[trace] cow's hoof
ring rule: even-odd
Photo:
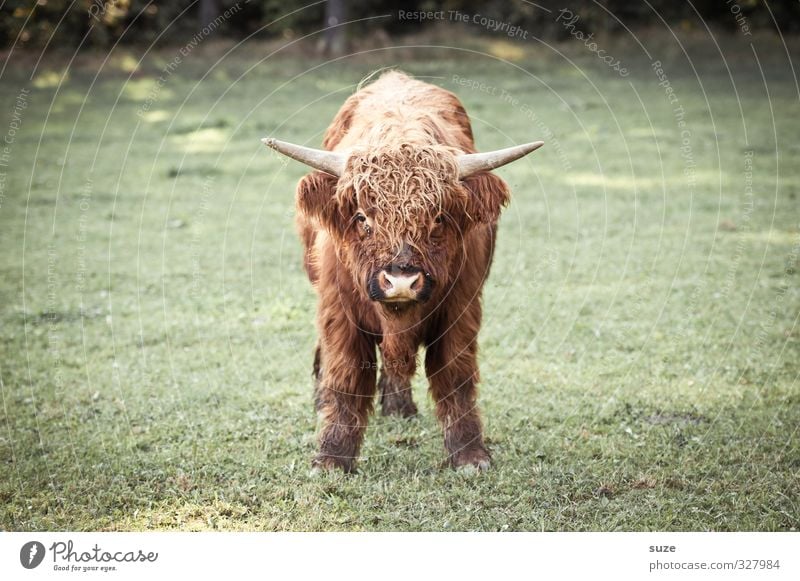
[[[488,451],[482,448],[474,448],[460,451],[454,454],[451,458],[451,462],[454,468],[462,472],[470,474],[488,470],[491,464],[491,460]]]
[[[384,397],[381,408],[381,412],[383,416],[397,416],[405,418],[415,417],[419,411],[413,401],[409,399],[399,398]]]
[[[312,462],[312,474],[317,474],[323,471],[329,471],[340,470],[346,473],[351,473],[355,471],[355,460],[352,458],[344,458],[319,454],[314,459]]]

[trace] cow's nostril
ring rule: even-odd
[[[380,284],[381,289],[385,291],[390,290],[393,286],[390,278],[385,271],[381,271],[378,276],[379,286]]]

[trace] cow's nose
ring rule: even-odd
[[[378,281],[386,301],[399,301],[412,300],[416,298],[417,294],[423,286],[423,278],[420,272],[408,274],[402,274],[393,269],[394,275],[384,270],[379,273]]]

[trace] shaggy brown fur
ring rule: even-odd
[[[353,470],[378,386],[383,414],[411,415],[417,412],[410,389],[420,345],[426,346],[425,367],[449,459],[454,466],[489,467],[489,453],[484,444],[477,404],[477,337],[481,321],[481,290],[492,260],[498,215],[510,196],[505,182],[487,171],[461,181],[457,177],[456,154],[475,152],[469,119],[458,99],[450,92],[391,71],[349,97],[325,133],[325,149],[351,152],[344,173],[339,179],[317,171],[304,176],[297,188],[298,226],[305,249],[305,268],[319,295],[318,317],[319,341],[314,364],[316,406],[322,421],[315,467]],[[371,300],[368,282],[389,266],[423,272],[431,290],[427,300],[399,305]],[[377,382],[377,346],[381,356],[381,377]]]

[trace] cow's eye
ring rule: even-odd
[[[439,225],[443,223],[444,219],[442,214],[438,214],[434,219],[434,223],[437,225]]]
[[[371,234],[372,229],[369,220],[363,212],[357,212],[354,218],[359,224],[364,234],[368,236]]]

